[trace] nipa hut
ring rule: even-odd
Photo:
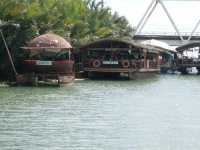
[[[20,62],[21,73],[19,77],[18,78],[18,82],[21,83],[30,83],[35,85],[42,84],[51,83],[55,83],[59,85],[62,84],[66,84],[72,82],[74,78],[74,63],[71,50],[72,50],[72,47],[69,42],[68,42],[63,38],[57,35],[50,33],[49,33],[37,37],[32,40],[24,47],[22,47],[25,51],[27,53],[27,57]]]

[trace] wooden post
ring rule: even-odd
[[[147,69],[147,51],[148,50],[144,49],[144,68]]]
[[[158,52],[157,57],[157,61],[156,59],[157,63],[156,61],[157,65],[158,70],[160,66],[160,61],[159,56],[160,58],[160,52]]]
[[[71,59],[71,50],[69,50],[68,53],[69,57],[68,55],[69,62]]]
[[[34,84],[33,82],[34,86],[36,86],[37,88],[38,84],[38,76],[36,76],[38,75],[34,76]]]

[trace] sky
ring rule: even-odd
[[[181,33],[182,32],[191,32],[196,24],[200,19],[200,0],[193,1],[191,0],[178,0],[174,1],[168,0],[164,0],[164,3],[177,26]],[[150,4],[152,0],[104,0],[105,4],[110,7],[111,7],[112,11],[113,12],[117,12],[121,15],[126,17],[129,21],[131,25],[135,27],[137,25],[144,14],[147,8]],[[168,18],[161,6],[160,7],[160,3],[156,8],[154,12],[148,21],[146,25],[142,31],[147,33],[152,32],[157,32],[161,33],[170,32],[175,32],[175,31]],[[200,32],[200,25],[197,31],[198,32]]]

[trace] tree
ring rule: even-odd
[[[105,7],[103,1],[89,0],[16,0],[1,0],[0,3],[0,22],[10,22],[20,24],[20,28],[18,29],[8,26],[2,29],[12,53],[15,62],[17,62],[19,57],[23,54],[23,50],[19,47],[21,47],[28,41],[34,37],[49,32],[53,32],[62,36],[68,40],[71,41],[73,46],[77,47],[90,41],[96,39],[109,37],[122,38],[127,37],[131,38],[133,33],[133,28],[129,24],[126,18],[120,16],[116,13],[112,14],[110,7]],[[5,66],[5,60],[1,58],[5,57],[4,49],[5,49],[2,43],[2,40],[0,40],[0,64],[2,64]],[[6,68],[0,66],[0,71]]]

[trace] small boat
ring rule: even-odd
[[[57,35],[50,33],[35,38],[26,45],[28,46],[23,47],[23,48],[27,54],[27,57],[20,61],[19,74],[18,76],[17,74],[17,83],[20,84],[29,84],[37,86],[40,85],[59,85],[72,83],[75,77],[74,70],[74,62],[71,51],[72,47],[65,39]]]

